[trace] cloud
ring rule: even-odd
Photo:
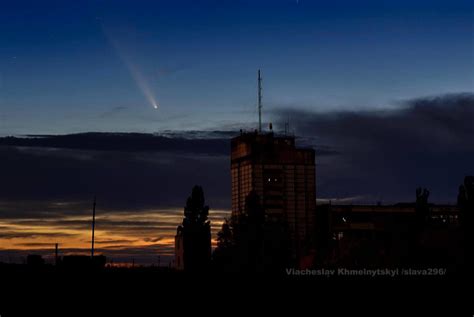
[[[143,241],[147,242],[151,242],[155,243],[160,241],[164,238],[162,237],[158,237],[156,238],[144,238]]]
[[[27,232],[15,231],[11,231],[9,232],[0,232],[0,239],[11,239],[24,238],[28,238],[32,239],[40,237],[55,238],[73,237],[78,235],[74,234],[57,232]]]
[[[193,186],[197,184],[202,185],[211,208],[228,208],[230,195],[229,149],[229,139],[194,139],[136,134],[85,134],[81,135],[55,136],[30,138],[0,138],[0,156],[2,160],[0,164],[0,174],[2,178],[0,185],[0,201],[81,201],[85,203],[72,209],[63,208],[65,213],[80,209],[90,209],[90,203],[95,194],[98,198],[100,208],[130,210],[149,208],[183,206]],[[29,212],[27,208],[20,212]]]
[[[31,242],[27,243],[18,243],[15,245],[26,247],[34,247],[32,248],[41,247],[49,247],[49,249],[53,249],[51,248],[55,245],[53,243],[43,242]]]
[[[177,226],[183,221],[183,209],[163,210],[157,210],[107,211],[101,211],[96,220],[96,250],[114,261],[125,262],[131,262],[133,257],[137,263],[149,264],[156,263],[158,256],[171,257],[174,249],[174,238]],[[22,218],[21,211],[16,218],[3,218],[0,212],[0,263],[3,257],[15,256],[14,263],[23,261],[18,258],[33,253],[51,257],[55,243],[60,243],[60,254],[88,254],[90,250],[91,218],[89,209],[80,214],[59,214],[39,213],[35,219],[30,214],[28,218]],[[229,212],[224,210],[211,210],[210,214],[212,237],[215,238],[224,218],[229,216]],[[63,207],[69,205],[62,202]],[[49,203],[53,206],[58,203]],[[162,264],[167,262],[164,258]]]
[[[101,244],[105,245],[114,244],[129,244],[129,245],[137,241],[137,240],[119,239],[95,239],[95,244],[101,245]]]
[[[21,204],[20,209],[16,209],[13,202],[0,202],[0,261],[22,262],[27,255],[32,253],[43,255],[51,260],[55,242],[60,244],[60,254],[89,254],[91,219],[90,210],[85,210],[64,214],[56,212],[61,207],[65,208],[80,205],[76,202],[67,203],[54,201],[38,203],[30,202]],[[134,258],[136,263],[149,264],[156,263],[158,255],[163,257],[162,264],[166,265],[172,258],[176,228],[183,220],[183,208],[176,209],[130,210],[99,210],[96,222],[96,250],[116,262],[131,262]],[[223,219],[229,216],[229,210],[211,210],[210,214],[212,238],[215,238],[218,231],[221,227]],[[5,209],[17,215],[4,217]],[[21,210],[30,204],[26,216]],[[39,206],[39,210],[34,209]]]
[[[106,243],[117,243],[117,236],[131,238],[136,239],[128,242],[134,242],[138,237],[145,242],[156,242],[174,237],[178,225],[181,224],[183,217],[183,210],[176,209],[172,211],[157,209],[153,210],[113,211],[104,211],[100,210],[100,214],[96,218],[96,224],[97,240]],[[89,234],[91,227],[91,217],[90,210],[86,210],[81,213],[72,215],[64,214],[45,214],[40,212],[34,217],[30,214],[25,218],[21,212],[17,212],[17,217],[4,217],[0,212],[0,229],[2,230],[0,238],[43,237],[66,237],[75,236],[75,235],[61,233],[72,230],[76,233],[81,233],[89,239]],[[218,230],[223,219],[229,215],[229,211],[225,210],[211,210],[209,215],[212,230]],[[156,234],[160,234],[159,238]]]
[[[229,133],[210,131],[201,131],[198,136],[195,130],[187,132],[179,132],[169,136],[140,133],[83,133],[63,135],[30,135],[26,137],[6,137],[0,138],[0,146],[7,146],[52,149],[71,149],[85,151],[115,151],[131,153],[144,152],[165,152],[212,155],[216,156],[221,155],[228,155],[229,151]],[[214,137],[220,133],[221,137]]]
[[[356,196],[352,197],[346,197],[326,198],[318,198],[316,199],[318,204],[351,204],[366,200],[372,198],[369,196]]]
[[[0,256],[27,255],[26,246],[41,254],[52,255],[51,248],[46,248],[49,239],[82,245],[89,242],[90,215],[94,194],[98,198],[97,238],[99,250],[115,261],[129,261],[133,257],[137,263],[154,263],[158,254],[171,258],[176,227],[181,221],[185,202],[195,184],[203,185],[207,202],[210,206],[214,237],[221,221],[229,215],[230,202],[229,141],[236,133],[226,130],[208,130],[204,131],[163,131],[160,135],[129,133],[89,133],[59,136],[30,136],[22,138],[0,138],[0,239],[7,241],[4,247],[15,239],[22,240],[7,250],[0,250]],[[316,151],[317,169],[317,196],[319,202],[358,203],[413,201],[415,187],[420,186],[430,187],[432,194],[430,201],[454,203],[458,186],[466,174],[474,174],[474,148],[471,143],[474,138],[474,94],[456,94],[403,101],[396,109],[380,111],[351,111],[322,113],[291,109],[292,126],[296,131],[298,145],[315,147]],[[290,110],[282,109],[273,113],[275,126],[283,126]],[[86,248],[62,248],[63,254],[80,252],[89,253]],[[70,230],[79,234],[61,233]],[[30,242],[24,239],[37,239]]]
[[[40,220],[47,221],[48,218],[55,217],[66,217],[70,215],[84,214],[85,211],[89,211],[91,207],[91,201],[63,201],[53,200],[46,198],[39,200],[16,200],[14,199],[0,200],[0,219],[15,219],[18,221],[33,221]]]
[[[123,133],[88,133],[52,136],[30,136],[26,138],[0,138],[0,174],[3,180],[0,184],[0,201],[81,201],[83,205],[64,208],[63,212],[72,214],[90,209],[91,198],[97,194],[102,210],[136,210],[182,206],[194,184],[202,185],[211,208],[230,209],[229,139],[239,133],[228,130],[206,130],[202,131],[163,131],[159,134]],[[470,145],[473,134],[473,94],[465,93],[414,99],[400,102],[395,109],[387,110],[342,111],[321,113],[295,109],[280,109],[272,114],[276,126],[283,126],[289,113],[298,139],[297,144],[316,148],[318,198],[364,197],[365,202],[413,200],[413,191],[418,186],[426,186],[432,190],[432,199],[441,202],[454,202],[457,188],[464,175],[473,173],[472,168],[473,149]],[[22,213],[28,214],[28,208],[23,208]]]
[[[464,93],[414,99],[402,102],[397,109],[380,111],[351,111],[322,113],[300,110],[279,110],[273,114],[282,125],[290,112],[295,132],[316,147],[321,144],[325,144],[338,155],[321,156],[316,150],[318,169],[318,196],[323,197],[334,197],[363,196],[372,202],[379,200],[392,201],[414,199],[414,191],[417,186],[425,186],[432,189],[432,199],[445,202],[455,202],[457,187],[465,175],[474,173],[474,148],[471,143],[474,137],[474,94]]]
[[[101,118],[107,118],[112,116],[116,116],[116,115],[125,111],[129,108],[128,107],[122,106],[116,106],[111,109],[101,113],[99,116]]]
[[[168,77],[173,76],[177,74],[187,70],[191,68],[191,66],[189,65],[182,64],[180,65],[170,66],[166,66],[158,68],[156,72],[156,76],[157,78]]]

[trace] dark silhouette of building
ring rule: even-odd
[[[427,203],[427,191],[419,190],[417,197],[418,201],[414,203],[401,203],[393,205],[337,205],[327,204],[318,206],[317,243],[317,252],[315,258],[316,265],[356,266],[363,267],[379,267],[413,265],[442,265],[446,267],[454,267],[460,254],[458,246],[459,234],[458,207],[451,205],[436,205]]]
[[[474,216],[474,176],[466,176],[463,183],[459,188],[459,192],[457,202],[458,200],[458,204],[460,211],[460,221],[463,227],[467,229],[468,227],[472,228]]]
[[[43,266],[45,263],[45,262],[42,256],[37,254],[29,254],[31,255],[27,255],[27,259],[26,262],[28,266],[37,267]]]
[[[90,269],[104,269],[106,262],[106,257],[103,255],[95,255],[94,257],[83,255],[67,255],[62,257],[61,264],[61,268],[69,270],[76,270],[78,271]]]
[[[311,149],[303,149],[295,147],[295,136],[276,136],[273,132],[265,133],[254,133],[243,133],[231,140],[231,166],[232,188],[232,215],[237,218],[245,212],[246,200],[250,192],[254,191],[258,197],[266,218],[285,222],[291,239],[293,258],[299,258],[311,249],[314,236],[316,187],[315,182],[315,152]]]
[[[465,268],[469,274],[473,264],[473,261],[474,232],[474,176],[466,176],[463,183],[459,188],[459,192],[457,201],[459,210],[459,220],[463,237],[462,239],[462,243],[464,250],[464,256]]]
[[[182,226],[178,226],[177,231],[175,238],[175,268],[178,270],[184,270],[184,241],[183,230]]]
[[[422,188],[421,187],[416,189],[416,203],[415,208],[416,220],[416,224],[418,228],[418,229],[422,229],[426,223],[428,219],[429,215],[429,207],[428,200],[430,193],[428,189]]]
[[[211,257],[211,240],[210,221],[208,220],[209,208],[205,203],[204,193],[200,186],[194,186],[191,196],[187,200],[184,210],[184,217],[182,225],[178,226],[175,238],[175,265],[177,269],[183,269],[186,271],[201,271],[207,269],[210,263]]]

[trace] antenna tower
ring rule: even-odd
[[[260,134],[262,131],[262,119],[261,121],[262,112],[261,114],[262,108],[262,83],[261,72],[259,68],[258,73],[258,107],[259,123],[258,130]]]
[[[91,256],[93,259],[94,255],[94,250],[95,232],[95,223],[96,205],[96,197],[94,196],[93,210],[92,227],[92,234],[91,251]]]

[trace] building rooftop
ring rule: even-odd
[[[231,143],[232,152],[231,155],[232,162],[235,162],[248,159],[264,161],[270,164],[274,162],[278,164],[314,164],[315,153],[313,149],[303,148],[296,147],[295,140],[295,136],[291,135],[278,135],[272,132],[260,133],[256,132],[242,132],[239,136],[232,138]]]

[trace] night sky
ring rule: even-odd
[[[471,91],[473,86],[473,1],[291,1],[85,1],[75,2],[53,1],[16,1],[2,1],[0,37],[0,94],[1,116],[0,134],[63,133],[90,131],[134,131],[153,132],[165,129],[204,129],[237,122],[255,120],[255,77],[257,68],[262,68],[264,75],[264,101],[268,111],[276,107],[294,107],[325,111],[340,109],[383,108],[394,107],[397,100],[436,94]],[[160,105],[159,111],[155,111],[139,87],[127,63],[138,72]]]
[[[17,261],[31,247],[47,255],[57,241],[70,253],[89,247],[88,219],[93,195],[97,193],[99,210],[98,235],[104,254],[121,262],[133,257],[144,263],[156,262],[156,254],[171,255],[173,234],[182,214],[182,207],[194,184],[202,184],[217,228],[230,209],[229,138],[241,129],[254,129],[256,120],[256,70],[263,69],[264,123],[271,121],[279,131],[289,117],[291,130],[299,137],[297,143],[316,148],[318,199],[341,199],[366,203],[412,201],[417,185],[431,188],[433,202],[455,203],[457,187],[465,175],[473,174],[474,104],[474,4],[470,1],[328,1],[290,0],[254,1],[6,1],[0,7],[0,136],[36,134],[65,134],[91,132],[140,132],[131,136],[122,134],[89,135],[50,141],[0,139],[0,261],[13,257]]]

